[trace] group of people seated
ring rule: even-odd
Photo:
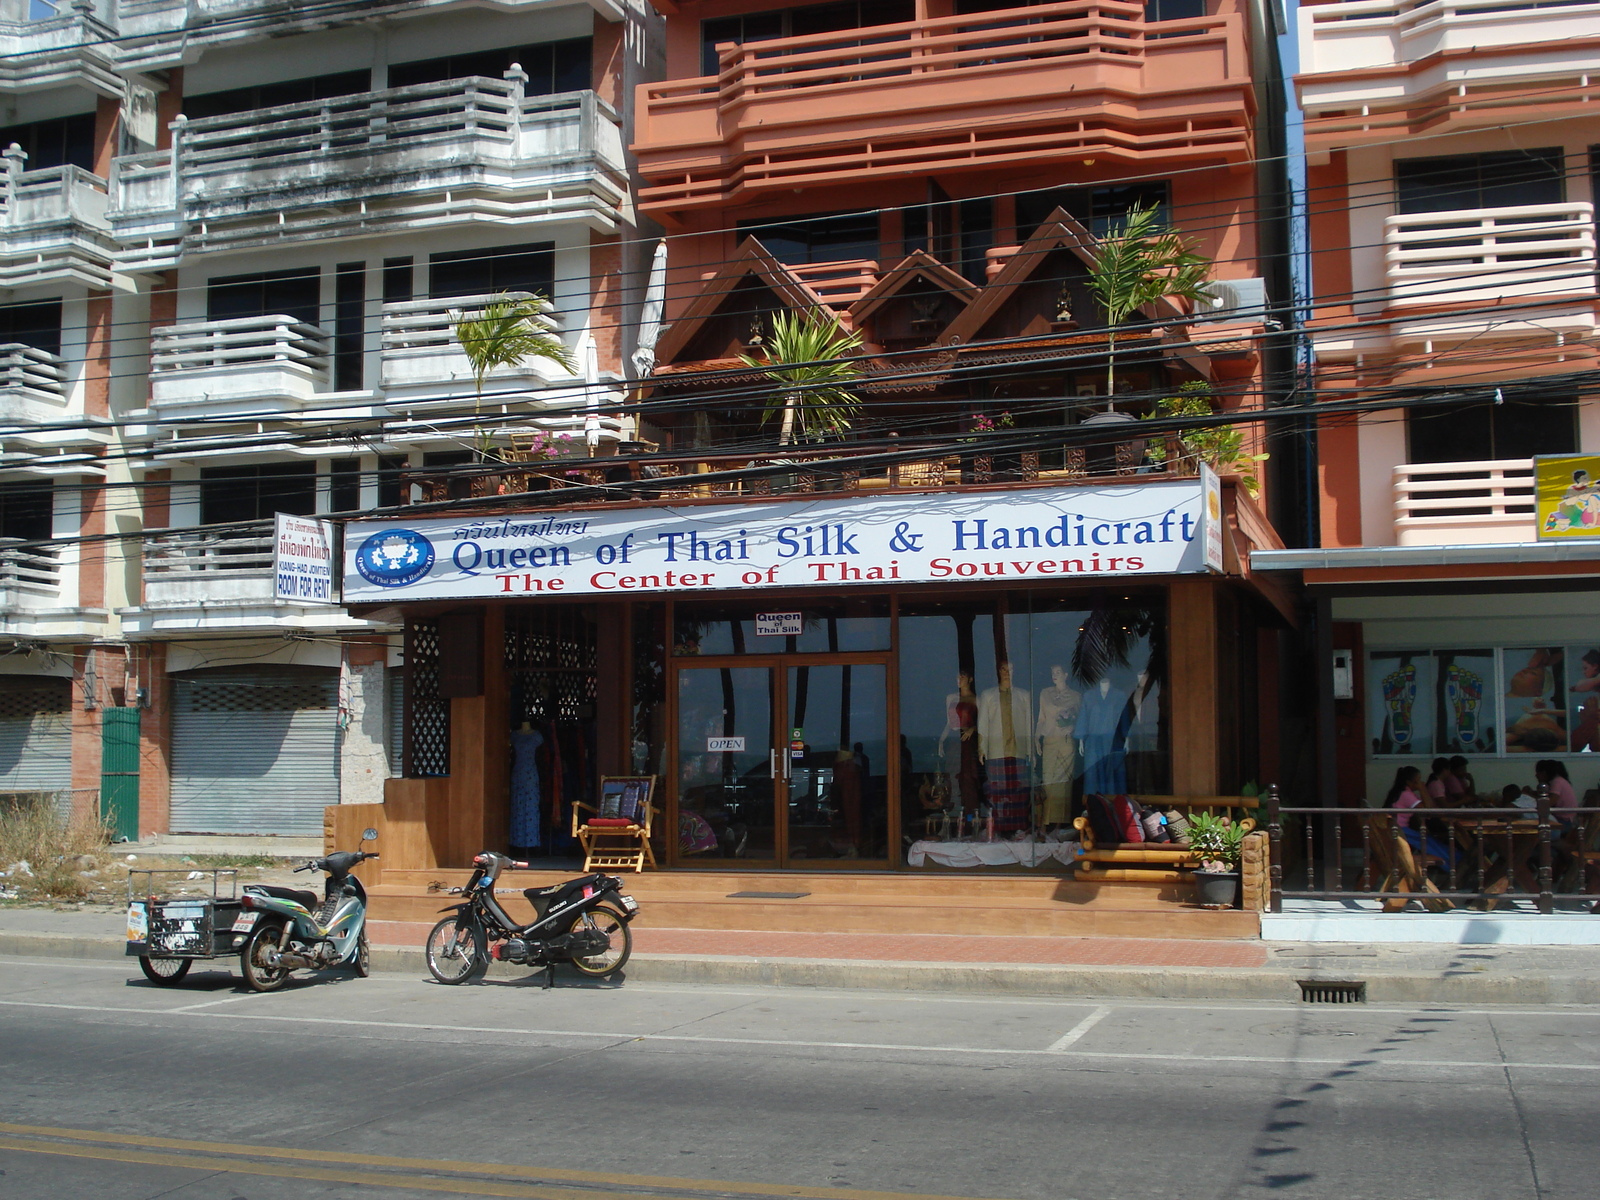
[[[1513,808],[1535,810],[1540,789],[1547,790],[1553,820],[1565,828],[1556,842],[1557,853],[1571,852],[1575,840],[1574,817],[1579,801],[1564,763],[1553,759],[1538,760],[1534,765],[1534,785],[1508,784],[1494,795],[1480,795],[1465,756],[1434,758],[1426,781],[1417,766],[1400,766],[1383,805],[1397,811],[1394,820],[1398,832],[1427,865],[1477,862],[1482,849],[1473,842],[1471,825],[1411,811],[1420,809]],[[1536,890],[1528,857],[1521,846],[1512,853],[1511,870],[1523,890]]]

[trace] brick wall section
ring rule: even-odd
[[[109,178],[112,160],[116,153],[118,128],[120,115],[120,102],[116,99],[102,96],[97,99],[93,137],[94,162],[93,173],[103,179]]]
[[[170,726],[171,688],[167,667],[167,645],[155,641],[138,647],[138,684],[147,690],[148,707],[142,715],[140,729],[140,838],[170,831]]]
[[[170,149],[171,139],[170,124],[182,110],[184,74],[182,67],[169,70],[167,90],[159,94],[157,100],[157,112],[156,147],[161,150]]]
[[[623,106],[626,26],[620,22],[608,22],[596,15],[594,25],[592,45],[593,87],[599,97],[621,111]]]
[[[623,367],[621,265],[621,246],[619,237],[591,232],[590,270],[592,281],[589,328],[596,341],[598,370],[622,372]]]

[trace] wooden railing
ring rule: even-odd
[[[1026,450],[996,453],[976,446],[951,450],[948,443],[927,446],[926,454],[903,444],[884,454],[850,453],[847,447],[785,448],[760,455],[695,452],[625,455],[599,459],[490,462],[441,470],[405,472],[400,476],[404,503],[426,503],[587,487],[598,489],[585,500],[670,500],[725,497],[760,498],[776,495],[886,490],[922,490],[1044,481],[1079,483],[1134,474],[1142,469],[1143,438],[1109,445],[1096,457],[1084,446],[1065,446],[1055,451]],[[634,484],[624,489],[603,490],[613,484]]]

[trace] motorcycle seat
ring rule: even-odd
[[[298,903],[310,911],[315,911],[321,903],[320,899],[311,891],[291,888],[279,885],[261,884],[253,884],[252,888],[273,897]]]

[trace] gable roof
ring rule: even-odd
[[[1086,267],[1093,264],[1095,240],[1083,226],[1058,206],[1026,242],[1007,260],[998,274],[982,290],[977,300],[943,332],[938,344],[945,345],[969,342],[1011,297],[1018,288],[1029,281],[1044,259],[1055,251],[1065,249],[1080,259]]]
[[[657,362],[670,366],[705,323],[716,316],[722,304],[745,279],[753,277],[765,284],[787,308],[833,312],[813,291],[780,262],[753,236],[743,242],[736,254],[708,279],[702,281],[700,289],[683,312],[663,333],[658,346]]]
[[[964,304],[971,304],[982,290],[952,269],[922,250],[916,250],[879,279],[878,283],[847,309],[853,328],[860,328],[862,323],[912,283],[922,280],[949,293]]]

